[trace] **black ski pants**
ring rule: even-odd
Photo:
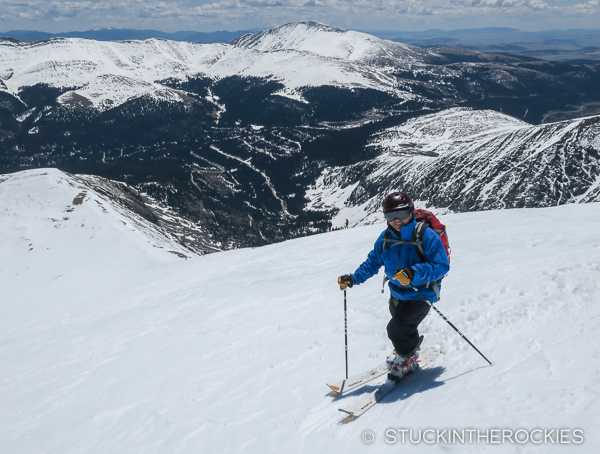
[[[389,302],[389,308],[392,318],[387,326],[387,333],[397,353],[403,356],[407,356],[414,352],[419,343],[419,339],[418,326],[426,316],[430,309],[430,305],[424,301],[420,300],[399,300],[398,298],[391,296]]]

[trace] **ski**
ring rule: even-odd
[[[348,407],[338,409],[340,411],[349,415],[346,422],[352,421],[360,416],[372,407],[395,389],[399,382],[393,382],[387,381],[387,382],[374,391],[356,401]],[[434,358],[440,354],[440,350],[436,348],[429,348],[421,355],[418,361],[419,367],[415,372],[424,367]]]
[[[386,362],[385,362],[370,370],[333,384],[327,384],[333,392],[339,395],[344,395],[362,386],[372,380],[388,373],[388,368]]]

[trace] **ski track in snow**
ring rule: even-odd
[[[495,364],[491,367],[434,312],[420,325],[426,346],[439,346],[443,354],[356,421],[341,426],[340,406],[375,388],[371,384],[342,398],[329,397],[326,382],[345,377],[343,297],[335,281],[338,275],[354,271],[365,258],[384,225],[380,224],[312,236],[259,248],[230,251],[182,260],[148,239],[148,232],[130,227],[126,217],[106,204],[103,212],[91,191],[79,206],[71,203],[81,190],[64,182],[77,181],[53,169],[0,176],[0,363],[0,452],[90,453],[387,452],[396,449],[433,452],[555,453],[598,451],[600,351],[597,340],[600,333],[600,240],[597,233],[600,203],[549,208],[494,211],[444,215],[453,250],[450,275],[445,279],[439,309]],[[377,365],[392,350],[386,336],[388,293],[381,295],[381,273],[364,284],[348,290],[349,371],[351,375]],[[584,444],[386,444],[386,429],[411,429],[582,429]],[[367,446],[360,439],[366,429],[375,433],[375,441]]]

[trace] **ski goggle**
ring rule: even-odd
[[[404,210],[397,210],[391,211],[384,213],[386,218],[387,222],[391,223],[394,219],[397,219],[404,220],[410,217],[410,210],[406,209],[402,209]]]

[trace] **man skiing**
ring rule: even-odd
[[[392,317],[387,326],[387,332],[395,350],[387,359],[389,371],[388,378],[397,381],[417,368],[418,349],[422,340],[418,332],[418,326],[428,313],[430,306],[414,288],[418,289],[421,294],[431,302],[437,302],[439,293],[439,280],[449,272],[449,260],[441,240],[437,233],[430,228],[426,228],[422,237],[424,260],[420,259],[415,246],[413,234],[417,225],[414,215],[414,205],[409,195],[403,192],[392,192],[383,200],[383,211],[388,223],[387,229],[380,234],[367,258],[354,273],[340,276],[337,280],[341,290],[360,284],[379,272],[380,267],[384,266],[390,289],[389,309]]]

